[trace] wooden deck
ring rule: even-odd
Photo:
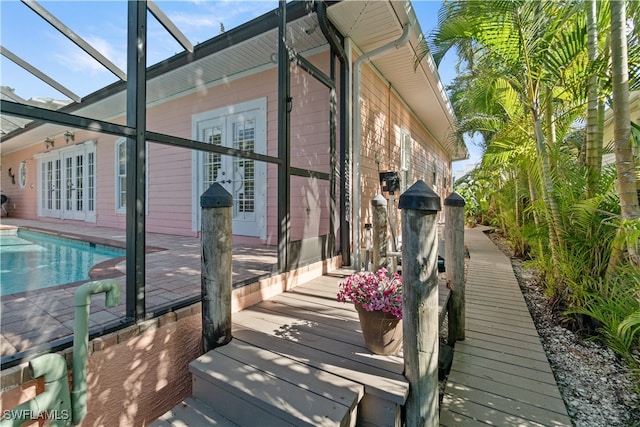
[[[256,419],[264,426],[300,425],[381,426],[402,426],[401,412],[409,391],[409,385],[403,375],[403,355],[373,356],[364,345],[356,311],[352,305],[336,302],[338,283],[352,271],[345,270],[331,273],[233,315],[233,341],[202,356],[189,366],[193,375],[193,397],[186,400],[151,425],[159,427],[180,426],[190,419],[217,425],[255,425]],[[440,426],[570,426],[571,422],[508,258],[487,237],[480,228],[465,231],[465,241],[470,257],[466,286],[466,340],[456,343],[453,363],[440,409]],[[439,285],[441,314],[448,298],[447,286],[442,280]]]
[[[465,230],[465,243],[471,256],[466,283],[466,340],[456,343],[453,363],[446,387],[440,414],[440,425],[445,426],[483,426],[487,425],[510,426],[572,426],[553,374],[508,258],[490,241],[481,228]]]
[[[211,419],[224,425],[229,420],[236,425],[266,425],[290,425],[401,426],[401,409],[408,395],[409,385],[403,374],[404,362],[402,355],[382,356],[372,354],[364,345],[357,313],[352,304],[337,303],[338,283],[353,271],[340,270],[313,280],[290,291],[233,314],[233,339],[231,343],[211,351],[191,363],[190,368],[193,375],[193,395],[151,425],[159,427],[184,425],[185,419]],[[445,281],[441,281],[439,287],[441,313],[448,296]]]

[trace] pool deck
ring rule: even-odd
[[[0,354],[3,358],[72,335],[73,327],[73,294],[78,285],[85,282],[70,284],[24,293],[0,297],[0,327],[1,341]],[[200,240],[196,237],[179,236],[153,233],[146,233],[147,254],[146,259],[146,311],[151,312],[177,301],[199,296],[201,285],[200,272],[201,266],[200,251]],[[52,223],[3,217],[0,229],[23,228],[53,232],[64,235],[83,237],[87,240],[101,243],[124,246],[126,230],[71,223]],[[247,283],[256,278],[270,276],[277,266],[277,246],[267,246],[233,245],[233,273],[232,280],[234,284]],[[125,317],[124,298],[119,306],[111,308],[104,306],[104,296],[97,296],[92,299],[90,327],[96,327],[115,322]],[[114,278],[121,283],[121,295],[124,297],[125,271],[124,257],[101,264],[91,272],[92,279]]]

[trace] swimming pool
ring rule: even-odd
[[[1,230],[0,235],[0,295],[7,295],[81,281],[90,279],[89,272],[93,266],[110,259],[124,256],[126,250],[113,247],[26,230]]]

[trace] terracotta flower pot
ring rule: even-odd
[[[401,346],[403,340],[401,319],[399,319],[390,313],[381,311],[367,311],[359,304],[354,304],[359,316],[360,323],[366,347],[374,354],[387,355],[397,353]]]

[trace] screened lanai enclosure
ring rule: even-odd
[[[292,2],[196,45],[162,12],[162,3],[138,1],[112,4],[126,14],[126,67],[120,68],[73,30],[75,21],[55,15],[55,4],[28,2],[3,5],[3,19],[37,19],[49,25],[45,34],[56,42],[69,41],[68,56],[85,56],[111,72],[117,80],[86,95],[74,93],[74,80],[54,79],[56,62],[34,58],[31,47],[22,52],[10,45],[22,45],[11,37],[3,35],[3,66],[20,68],[25,79],[39,79],[59,92],[61,100],[25,98],[2,77],[2,191],[12,199],[8,218],[38,221],[27,225],[87,237],[98,234],[102,240],[126,241],[124,304],[93,332],[97,335],[192,303],[200,298],[199,278],[164,300],[153,297],[155,276],[148,271],[148,258],[163,253],[162,243],[154,245],[152,235],[175,236],[174,241],[186,241],[172,257],[183,257],[184,263],[170,262],[176,270],[166,275],[199,275],[200,196],[216,181],[233,196],[233,242],[239,253],[262,256],[254,275],[262,277],[284,272],[343,253],[348,264],[348,222],[339,209],[346,204],[344,186],[346,112],[338,107],[347,81],[341,39],[326,17],[326,4],[319,2]],[[70,329],[60,328],[46,341],[3,354],[3,366],[19,360],[22,352],[69,345]],[[180,47],[178,53],[149,66],[149,51],[161,29]],[[121,236],[85,231],[103,227],[122,231]],[[2,301],[17,310],[24,299],[7,297]],[[8,171],[21,172],[16,185],[7,183]],[[244,274],[233,286],[251,283],[251,275]],[[114,25],[100,22],[100,15],[93,16],[96,25]],[[70,221],[77,221],[78,227],[66,227]]]
[[[451,163],[468,155],[463,142],[455,138],[455,117],[430,54],[416,62],[416,54],[424,38],[410,1],[369,1],[219,2],[73,2],[2,2],[1,151],[1,191],[8,198],[2,220],[3,236],[25,240],[24,232],[39,233],[57,247],[66,243],[117,252],[91,264],[83,278],[66,277],[42,290],[37,281],[54,277],[39,266],[48,265],[61,272],[82,264],[83,253],[64,254],[53,260],[19,263],[3,248],[2,281],[13,278],[17,288],[2,295],[3,369],[39,354],[69,348],[73,331],[73,292],[85,281],[107,278],[118,280],[123,298],[117,307],[106,307],[99,297],[92,305],[90,337],[110,337],[130,327],[158,321],[197,307],[201,297],[202,194],[215,183],[231,196],[234,310],[240,310],[339,266],[363,267],[367,224],[372,222],[371,200],[381,193],[388,200],[391,217],[399,228],[398,196],[387,193],[380,178],[389,171],[400,177],[400,191],[421,179],[443,199],[451,192]],[[214,31],[196,32],[202,22],[209,26],[223,6],[238,12],[238,22],[216,22]]]

